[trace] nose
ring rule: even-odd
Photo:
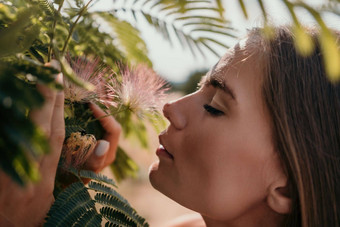
[[[180,130],[184,129],[187,123],[185,115],[185,110],[186,109],[182,108],[182,104],[179,99],[165,104],[163,107],[163,114],[170,122],[173,127],[174,127],[178,130]]]

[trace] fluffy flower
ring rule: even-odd
[[[121,77],[121,82],[119,82],[114,78],[111,79],[111,83],[107,84],[108,92],[108,97],[133,112],[140,116],[142,115],[144,111],[153,112],[158,110],[162,103],[165,97],[165,93],[168,89],[167,83],[162,78],[157,75],[158,74],[146,65],[138,65],[138,66],[130,68],[126,66],[119,66],[120,73]]]
[[[90,91],[75,84],[67,80],[64,80],[64,87],[65,99],[71,102],[80,102],[99,101],[103,101],[100,99],[105,98],[105,90],[104,75],[106,75],[108,71],[108,68],[104,68],[99,66],[99,57],[93,60],[89,60],[83,57],[78,57],[74,60],[68,59],[72,68],[77,76],[86,81],[94,85],[96,90]]]

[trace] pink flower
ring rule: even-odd
[[[89,60],[84,57],[78,57],[73,60],[68,57],[68,60],[73,70],[77,76],[86,81],[94,85],[96,90],[90,91],[75,84],[71,82],[66,79],[64,81],[64,87],[65,99],[71,102],[82,102],[97,101],[102,102],[105,97],[105,84],[104,77],[110,70],[106,67],[101,67],[99,64],[99,58],[95,58],[94,60]]]
[[[121,105],[127,108],[131,111],[135,113],[139,116],[142,116],[144,112],[156,112],[162,104],[165,97],[165,92],[169,89],[166,82],[162,78],[157,75],[158,74],[146,65],[138,65],[129,69],[127,66],[118,65],[121,77],[121,82],[115,78],[111,78],[111,82],[107,85],[108,91],[108,96],[112,101],[117,102]]]

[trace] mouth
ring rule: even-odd
[[[166,158],[171,159],[173,160],[174,158],[172,154],[166,150],[166,149],[161,143],[160,145],[156,151],[156,155],[159,157],[164,157]]]

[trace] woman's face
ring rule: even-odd
[[[262,71],[260,67],[261,62],[256,55],[252,56],[246,52],[238,45],[223,57],[204,78],[198,91],[165,105],[163,110],[165,116],[170,122],[169,127],[159,137],[161,146],[156,152],[159,158],[159,162],[153,163],[150,169],[150,180],[154,188],[181,204],[210,218],[227,222],[236,221],[243,217],[255,215],[264,204],[270,185],[278,175],[282,173],[279,160],[274,151],[272,140],[270,119],[261,92]]]

